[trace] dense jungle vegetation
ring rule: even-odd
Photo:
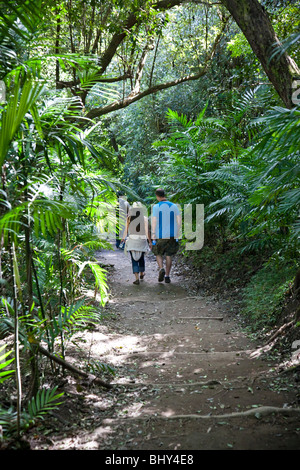
[[[46,388],[47,378],[41,371],[43,361],[50,358],[49,375],[61,367],[69,368],[64,356],[65,345],[75,333],[100,321],[107,294],[106,270],[95,261],[94,252],[109,246],[105,233],[115,225],[110,209],[116,205],[118,189],[124,189],[130,202],[138,200],[150,205],[154,200],[155,187],[163,187],[172,201],[182,205],[205,204],[205,245],[201,251],[185,251],[185,233],[181,242],[184,261],[203,272],[205,286],[222,294],[238,292],[241,309],[253,331],[267,330],[286,322],[281,316],[285,306],[292,305],[290,320],[295,338],[299,337],[299,310],[300,268],[299,264],[300,208],[300,107],[300,10],[298,1],[241,0],[203,1],[157,0],[78,0],[8,1],[0,5],[0,161],[1,165],[0,230],[1,234],[0,273],[0,388],[14,386],[13,403],[0,403],[0,426],[4,437],[22,434],[26,428],[54,407],[60,398],[56,388]],[[104,363],[82,365],[81,373],[110,371]],[[100,302],[92,302],[97,293]]]

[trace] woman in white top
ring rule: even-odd
[[[145,260],[144,255],[148,250],[150,245],[151,249],[151,240],[148,227],[148,219],[145,215],[145,207],[135,202],[131,208],[130,208],[125,229],[123,236],[122,242],[127,238],[125,246],[125,253],[130,252],[132,263],[132,268],[135,278],[134,284],[138,284],[144,278],[145,272]]]

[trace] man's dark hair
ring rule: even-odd
[[[124,196],[124,192],[122,191],[117,191],[117,196],[119,197]]]
[[[157,189],[155,193],[157,195],[155,196],[161,197],[165,197],[165,191],[162,189]]]

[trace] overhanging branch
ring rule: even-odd
[[[98,83],[114,83],[118,82],[123,81],[131,77],[131,74],[132,73],[128,72],[118,77],[107,77],[99,76],[99,78],[93,80],[93,84]],[[69,81],[58,81],[57,84],[57,89],[70,88],[75,88],[80,86],[80,81],[78,78],[77,80]]]
[[[197,74],[193,75],[189,75],[175,80],[153,86],[141,92],[134,94],[131,93],[128,97],[122,100],[116,101],[108,105],[103,107],[95,108],[89,111],[86,116],[89,119],[93,119],[124,108],[137,101],[149,95],[154,94],[162,90],[170,88],[185,82],[199,79],[207,73],[208,67],[205,67],[202,71]]]
[[[140,100],[146,96],[157,93],[158,92],[178,85],[190,81],[197,80],[206,74],[209,68],[209,66],[215,54],[217,48],[221,40],[223,33],[230,18],[230,16],[224,18],[221,30],[216,37],[213,45],[207,55],[202,69],[196,74],[191,74],[165,83],[152,86],[143,91],[137,89],[136,92],[132,91],[126,98],[113,102],[106,106],[95,108],[91,110],[86,114],[86,118],[93,119],[127,107],[133,103]]]

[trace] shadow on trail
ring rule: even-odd
[[[104,394],[92,389],[88,397],[90,410],[93,417],[91,431],[85,433],[76,444],[76,449],[130,450],[267,449],[299,449],[299,409],[295,407],[295,393],[283,384],[277,383],[272,362],[252,356],[258,346],[247,338],[235,320],[227,315],[220,305],[204,297],[190,295],[182,277],[174,273],[171,284],[158,283],[158,269],[154,258],[150,253],[146,258],[146,279],[138,285],[133,285],[130,258],[120,251],[115,250],[99,253],[98,262],[109,267],[110,296],[105,311],[105,318],[97,331],[92,332],[88,342],[89,353],[92,358],[98,358],[115,368],[116,374],[112,381],[114,388]]]

